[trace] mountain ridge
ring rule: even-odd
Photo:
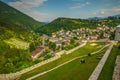
[[[106,19],[111,16],[107,16],[105,17],[91,17],[86,19],[89,20],[97,20]],[[112,15],[112,17],[116,17],[116,18],[120,17],[120,14],[115,14],[117,15]]]
[[[45,25],[44,25],[39,29],[37,31],[45,34],[45,33],[49,35],[53,34],[51,33],[54,32],[61,30],[59,29],[70,30],[84,27],[85,28],[94,28],[98,26],[98,24],[105,25],[111,27],[112,26],[113,27],[117,26],[120,22],[120,17],[108,16],[109,17],[98,19],[89,19],[91,20],[87,19],[82,19],[70,18],[60,17]],[[96,16],[95,18],[97,18]]]

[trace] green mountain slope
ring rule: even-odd
[[[98,24],[106,25],[111,27],[112,25],[114,27],[120,23],[120,19],[115,17],[107,17],[109,18],[98,20],[89,20],[85,19],[87,20],[83,19],[79,19],[65,18],[58,18],[53,21],[50,23],[45,25],[39,29],[38,28],[38,32],[40,32],[45,33],[49,35],[53,32],[55,32],[61,29],[67,30],[71,30],[83,27],[92,28],[94,28],[98,26]]]
[[[36,28],[41,26],[40,22],[36,21],[32,18],[26,15],[15,9],[0,1],[0,24],[1,26],[5,26],[7,28],[15,31],[19,31],[19,32],[23,30],[35,30]]]
[[[37,34],[34,32],[39,26],[40,28],[42,24],[40,22],[36,21],[32,18],[11,7],[4,3],[0,1],[0,73],[6,73],[15,72],[25,68],[33,64],[34,64],[31,57],[30,52],[29,45],[33,42],[35,41],[37,35],[39,38],[39,34]]]

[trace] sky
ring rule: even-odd
[[[0,0],[2,1],[13,7],[26,14],[30,16],[36,20],[42,22],[49,22],[59,17],[78,18],[80,18],[84,19],[92,17],[103,17],[110,16],[118,14],[120,14],[120,0]]]

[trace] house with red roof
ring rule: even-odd
[[[31,55],[34,61],[36,58],[37,60],[38,56],[39,58],[42,53],[43,52],[47,49],[49,48],[45,46],[46,47],[41,46],[37,46],[35,50],[33,51],[32,51]]]

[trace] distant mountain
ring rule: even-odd
[[[95,17],[87,18],[87,20],[98,20],[107,19],[109,17],[114,17],[119,18],[120,16],[120,14],[118,14],[116,15],[104,17]]]
[[[87,18],[87,20],[99,20],[107,18],[105,17],[94,17],[90,18]]]
[[[120,17],[120,14],[116,14],[118,15],[114,15],[114,17],[118,17],[116,18]]]
[[[48,22],[41,22],[43,25],[46,24],[50,23]]]

